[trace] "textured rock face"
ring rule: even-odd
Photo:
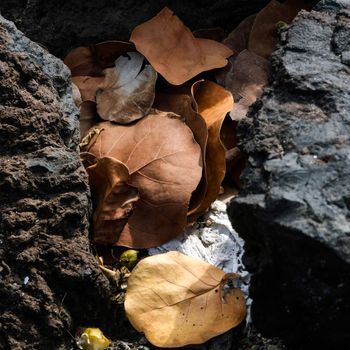
[[[72,101],[68,70],[62,62],[25,37],[12,24],[0,16],[0,247],[0,349],[68,349],[72,341],[68,331],[74,332],[77,325],[98,323],[102,313],[107,313],[109,283],[102,274],[89,250],[88,229],[89,194],[86,175],[80,162],[77,149],[79,137],[77,111]]]
[[[177,16],[193,29],[214,27],[218,26],[230,31],[245,17],[255,12],[266,4],[270,0],[215,0],[193,0],[189,1],[167,0],[150,1],[138,0],[116,1],[106,0],[92,1],[72,0],[68,1],[22,0],[1,0],[0,11],[4,17],[15,22],[18,28],[24,32],[29,38],[42,44],[49,48],[54,55],[62,57],[71,49],[82,45],[86,45],[107,40],[128,40],[132,29],[139,24],[151,18],[165,6],[173,10]]]
[[[291,348],[347,348],[350,338],[349,328],[350,320],[350,106],[350,2],[326,0],[318,4],[313,12],[300,14],[291,27],[282,33],[280,46],[273,56],[271,77],[274,78],[260,102],[254,106],[247,121],[240,124],[239,129],[243,149],[249,156],[248,166],[243,177],[243,190],[240,196],[230,204],[229,212],[234,227],[247,241],[246,266],[255,274],[251,283],[251,296],[253,300],[253,323],[264,333],[282,336]]]

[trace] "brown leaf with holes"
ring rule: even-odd
[[[226,77],[225,86],[232,93],[236,103],[230,114],[232,119],[237,121],[245,117],[250,106],[253,103],[262,95],[264,88],[268,81],[269,61],[264,58],[253,53],[247,50],[243,50],[237,57],[229,73]]]
[[[227,58],[232,55],[232,51],[224,45],[209,39],[195,38],[191,32],[171,10],[166,7],[150,20],[136,27],[131,34],[130,41],[134,43],[138,51],[144,55],[157,72],[158,72],[170,83],[176,85],[182,84],[198,74],[204,71],[222,67],[227,64]]]
[[[289,0],[284,3],[281,3],[276,0],[272,0],[257,14],[249,36],[248,50],[251,52],[261,56],[265,58],[269,58],[275,47],[277,39],[277,29],[276,24],[281,21],[289,24],[302,8],[310,9],[309,5],[306,5],[304,1],[300,0]]]
[[[135,248],[147,248],[160,245],[181,233],[186,224],[186,216],[191,195],[199,183],[202,172],[202,164],[201,149],[194,139],[191,130],[175,114],[151,110],[150,114],[137,122],[129,125],[119,125],[106,122],[98,124],[96,128],[103,129],[92,141],[87,150],[97,158],[111,157],[123,163],[129,170],[130,177],[126,184],[138,189],[140,197],[128,221],[119,236],[118,228],[111,225],[97,226],[95,230],[95,236],[112,237],[115,244]],[[94,196],[104,196],[103,193],[93,192]]]
[[[112,157],[103,157],[99,159],[95,158],[94,164],[90,159],[90,164],[87,169],[91,191],[99,196],[94,196],[95,203],[95,207],[93,219],[94,242],[97,244],[113,244],[117,236],[123,229],[134,208],[135,204],[139,198],[137,189],[128,184],[129,176],[128,168],[121,162]],[[111,236],[108,231],[113,229],[115,236]],[[84,159],[84,152],[81,157]]]
[[[190,344],[200,344],[235,327],[242,322],[246,314],[246,307],[243,293],[239,288],[231,287],[227,290],[223,288],[227,282],[237,280],[239,275],[232,273],[228,274],[216,267],[199,259],[187,256],[176,251],[144,258],[136,266],[129,277],[125,303],[127,317],[136,330],[143,332],[148,340],[155,346],[171,348],[184,346]]]
[[[192,214],[198,214],[204,212],[218,196],[221,184],[225,174],[225,148],[221,141],[220,134],[221,128],[225,117],[228,112],[232,110],[234,102],[230,92],[218,85],[210,81],[197,81],[192,88],[192,93],[198,107],[198,111],[205,121],[208,129],[208,138],[205,157],[207,184],[208,184],[206,193],[201,203]]]
[[[115,61],[115,67],[104,70],[104,77],[102,83],[97,87],[99,88],[96,99],[97,105],[97,110],[99,115],[102,119],[124,124],[130,123],[147,115],[150,110],[154,100],[155,94],[155,86],[157,78],[157,74],[150,64],[143,66],[144,57],[140,54],[136,52],[130,52],[120,57]]]
[[[191,130],[197,143],[201,146],[202,159],[205,159],[206,148],[208,136],[208,131],[206,123],[202,116],[196,112],[197,107],[192,95],[183,94],[157,93],[154,103],[154,107],[160,110],[165,111],[172,112],[177,114],[184,118],[186,123]],[[203,171],[201,180],[195,191],[193,192],[189,206],[188,215],[192,215],[204,199],[207,190],[206,167],[205,161],[203,163]]]

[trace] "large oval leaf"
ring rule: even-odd
[[[129,171],[130,177],[127,183],[139,190],[140,199],[136,204],[135,208],[127,223],[120,234],[112,225],[95,227],[94,237],[110,235],[114,240],[115,244],[136,248],[147,248],[159,245],[173,238],[180,233],[186,225],[186,216],[191,195],[199,183],[202,172],[202,164],[201,149],[194,139],[191,131],[177,115],[153,110],[150,114],[136,123],[124,126],[105,122],[99,124],[95,127],[102,130],[92,142],[88,150],[98,158],[111,157],[125,164]],[[95,193],[95,196],[103,196],[103,193]]]
[[[187,256],[177,252],[170,252],[149,257],[140,261],[129,278],[125,302],[125,308],[128,318],[133,326],[139,331],[144,333],[148,340],[153,344],[160,347],[178,347],[190,344],[200,344],[215,336],[219,335],[236,326],[244,319],[246,312],[244,296],[239,288],[224,289],[225,281],[237,279],[239,275],[233,274],[227,274],[223,271],[199,259]]]
[[[232,51],[224,45],[215,41],[208,39],[195,38],[191,32],[171,10],[166,7],[150,20],[136,27],[131,34],[130,41],[134,43],[137,50],[145,56],[157,72],[158,72],[170,83],[176,85],[182,84],[198,74],[204,71],[222,67],[227,64],[227,57],[232,56]]]

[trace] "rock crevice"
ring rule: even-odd
[[[234,227],[247,241],[246,258],[248,269],[256,273],[252,279],[251,295],[253,299],[253,321],[264,334],[280,335],[291,348],[329,348],[346,346],[349,340],[348,325],[350,321],[350,182],[350,70],[346,60],[350,42],[349,1],[320,1],[313,12],[301,12],[291,26],[282,32],[279,47],[273,55],[271,73],[273,78],[260,101],[251,109],[249,119],[239,124],[241,147],[249,156],[247,169],[243,175],[243,192],[230,204],[229,211]]]

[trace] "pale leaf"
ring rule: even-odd
[[[227,274],[223,271],[199,259],[187,256],[177,252],[164,253],[143,259],[136,266],[129,277],[125,303],[125,309],[130,322],[139,332],[144,332],[147,339],[156,346],[172,348],[184,346],[188,344],[200,344],[205,342],[209,339],[223,333],[236,326],[245,318],[246,310],[244,296],[241,290],[237,288],[224,289],[227,280],[234,280],[238,278],[238,274]]]

